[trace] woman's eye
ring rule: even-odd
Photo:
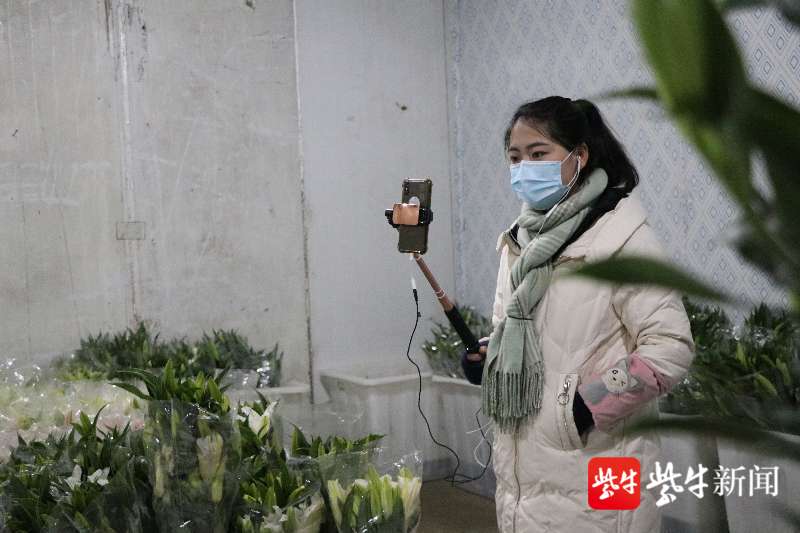
[[[511,164],[515,164],[519,163],[519,158],[517,157],[511,157],[510,160]]]
[[[530,155],[532,159],[536,159],[540,158],[546,154],[543,152],[534,152]]]

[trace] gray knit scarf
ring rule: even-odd
[[[591,208],[591,204],[606,188],[608,180],[605,170],[597,169],[591,173],[578,191],[557,206],[546,220],[546,214],[533,210],[525,203],[516,223],[533,237],[541,228],[541,234],[526,245],[510,271],[512,296],[505,309],[506,317],[499,323],[490,336],[482,383],[482,404],[484,413],[493,419],[500,431],[512,431],[540,408],[544,374],[542,353],[533,322],[534,312],[550,282],[552,273],[552,256],[573,234]]]

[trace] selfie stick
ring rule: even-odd
[[[435,293],[449,321],[457,333],[466,348],[468,353],[478,353],[480,348],[478,341],[467,326],[455,305],[440,286],[420,254],[414,253],[413,256],[423,274],[428,281]]]

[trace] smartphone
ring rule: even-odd
[[[407,253],[415,253],[424,254],[427,250],[429,224],[418,226],[408,226],[404,225],[398,227],[399,235],[399,239],[398,248],[400,252]],[[407,204],[411,203],[418,204],[421,208],[430,209],[431,201],[432,182],[430,178],[416,179],[412,179],[408,178],[403,181],[402,190],[402,203]]]

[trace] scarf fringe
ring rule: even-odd
[[[540,410],[543,386],[543,363],[539,361],[521,369],[520,373],[506,373],[496,369],[490,370],[484,380],[482,391],[482,406],[484,413],[493,420],[501,432],[511,432],[533,415]]]

